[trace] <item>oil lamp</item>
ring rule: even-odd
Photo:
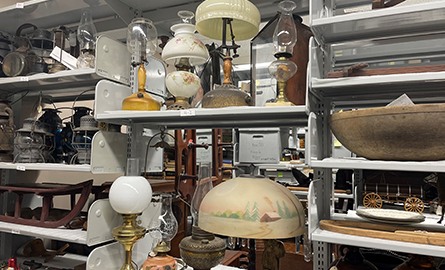
[[[97,31],[93,23],[91,9],[83,9],[82,11],[81,20],[77,32],[77,40],[79,41],[81,53],[77,61],[77,67],[80,68],[89,68],[87,67],[94,68],[95,66],[95,48]]]
[[[44,130],[41,122],[32,118],[28,118],[24,120],[23,127],[16,131],[16,136],[14,142],[14,144],[18,151],[14,158],[14,162],[27,163],[44,163],[45,161],[44,153],[43,152],[45,148],[46,137],[52,135]]]
[[[132,65],[135,66],[140,65],[138,72],[138,90],[139,91],[124,99],[122,106],[123,111],[124,110],[153,111],[160,110],[161,103],[154,99],[145,91],[146,73],[143,63],[147,61],[147,56],[151,56],[156,52],[157,44],[157,31],[151,20],[144,18],[134,18],[127,28],[127,49],[134,55],[140,58],[140,62],[133,62]]]
[[[151,201],[152,194],[152,190],[148,180],[139,175],[139,159],[129,158],[127,161],[127,171],[126,176],[122,176],[115,180],[110,188],[109,197],[110,203],[113,209],[122,216],[124,221],[122,225],[115,228],[112,231],[113,237],[123,245],[125,252],[125,257],[123,266],[119,269],[124,270],[136,270],[132,265],[132,251],[134,244],[144,237],[146,229],[136,223],[136,218],[147,208]]]
[[[191,206],[191,211],[193,219],[192,236],[187,237],[182,240],[179,245],[181,257],[186,264],[197,270],[210,270],[210,268],[217,266],[223,260],[225,252],[226,246],[225,242],[220,238],[216,237],[212,234],[198,227],[198,220],[199,216],[198,213],[201,204],[204,198],[213,188],[212,180],[211,167],[210,163],[201,163],[199,167],[198,181],[192,201]]]
[[[295,2],[288,0],[284,0],[278,4],[281,11],[281,14],[274,32],[273,40],[275,51],[275,56],[277,59],[270,64],[268,69],[271,76],[277,80],[278,90],[278,98],[275,103],[267,103],[266,106],[289,106],[294,105],[288,101],[284,93],[286,86],[287,80],[293,76],[297,70],[297,65],[288,59],[293,56],[293,49],[296,43],[297,33],[294,20],[291,12],[296,8]]]
[[[99,129],[98,124],[92,115],[85,115],[80,118],[80,127],[78,127],[73,130],[73,134],[72,145],[77,152],[72,158],[70,164],[80,163],[81,164],[90,164],[91,160],[91,145],[93,137]]]
[[[153,250],[156,256],[149,256],[142,266],[142,269],[176,269],[177,263],[175,259],[167,254],[170,250],[170,242],[174,237],[178,230],[178,223],[172,211],[172,194],[161,194],[157,196],[153,196],[153,202],[157,201],[161,204],[154,216],[148,227],[148,231],[153,240],[153,244],[157,246]]]
[[[164,48],[162,53],[162,57],[165,62],[170,65],[174,64],[177,70],[168,74],[166,77],[166,86],[170,93],[175,96],[176,102],[167,108],[170,110],[187,109],[191,107],[188,100],[191,97],[199,90],[200,84],[200,78],[190,71],[193,66],[205,63],[209,57],[208,51],[204,44],[194,36],[195,26],[191,22],[191,20],[194,16],[193,12],[187,11],[179,11],[178,16],[182,19],[182,23],[176,24],[171,27],[171,29],[175,34],[174,38],[169,41]]]

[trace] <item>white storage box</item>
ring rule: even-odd
[[[270,128],[264,129],[239,129],[239,163],[261,163],[272,164],[279,163],[281,155],[281,149],[280,128]]]
[[[201,147],[196,149],[196,159],[197,163],[202,162],[212,162],[212,148],[213,147],[209,146],[208,149],[202,148]],[[199,144],[212,144],[212,130],[210,129],[200,129],[202,130],[197,130],[197,136],[196,143]]]

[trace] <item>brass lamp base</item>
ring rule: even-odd
[[[210,268],[214,267],[221,263],[224,257],[225,253],[226,245],[224,241],[220,238],[216,237],[212,234],[205,231],[201,229],[197,226],[193,226],[192,231],[192,236],[187,237],[182,240],[179,245],[181,257],[186,264],[190,266],[195,270],[210,270]]]
[[[125,251],[125,258],[124,263],[120,270],[137,270],[132,265],[132,251],[134,244],[144,237],[146,230],[145,228],[140,226],[136,224],[136,219],[140,214],[120,214],[124,220],[123,225],[117,227],[112,230],[112,233],[115,239],[120,242],[123,246]]]
[[[183,110],[192,108],[192,107],[188,102],[188,98],[186,97],[176,97],[175,96],[176,102],[168,107],[167,110]]]
[[[277,100],[273,103],[266,103],[266,107],[289,106],[294,106],[294,104],[288,100],[284,93],[286,86],[287,82],[285,81],[278,81],[277,83],[278,85],[279,95]]]

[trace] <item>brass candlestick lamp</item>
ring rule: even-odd
[[[150,56],[155,53],[157,45],[157,31],[151,20],[144,18],[134,18],[127,28],[127,49],[134,55],[140,57],[140,62],[135,62],[131,65],[135,66],[140,65],[138,72],[138,90],[139,91],[124,99],[122,106],[122,110],[152,111],[159,111],[161,107],[161,103],[154,99],[145,91],[146,73],[143,63],[147,61],[147,55]]]
[[[122,176],[115,180],[110,189],[109,196],[110,203],[113,209],[121,215],[124,220],[123,225],[115,228],[112,231],[113,237],[123,245],[125,252],[125,257],[123,266],[119,269],[124,270],[136,270],[132,265],[132,251],[133,247],[139,240],[143,238],[146,232],[146,229],[136,224],[136,219],[148,206],[151,201],[152,191],[150,184],[145,178],[139,175],[139,159],[129,158],[127,161],[127,172],[126,176]]]
[[[278,97],[275,103],[266,103],[266,106],[289,106],[293,105],[287,98],[284,93],[285,91],[287,80],[297,73],[297,68],[296,64],[288,59],[292,57],[293,53],[293,49],[296,43],[297,33],[294,20],[293,19],[292,12],[296,7],[296,3],[290,0],[286,0],[279,3],[279,7],[281,11],[281,14],[274,32],[273,39],[275,50],[275,56],[277,59],[270,64],[268,69],[271,76],[277,80],[278,92]]]

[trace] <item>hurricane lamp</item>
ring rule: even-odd
[[[91,9],[87,9],[82,10],[81,20],[77,30],[77,38],[79,42],[81,53],[77,61],[77,68],[95,68],[95,48],[97,35],[97,31],[94,25],[92,18],[92,14]]]

